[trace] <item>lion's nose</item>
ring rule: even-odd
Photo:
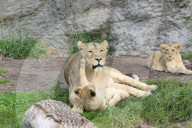
[[[97,60],[99,62],[103,59],[101,58],[97,58],[94,60]]]

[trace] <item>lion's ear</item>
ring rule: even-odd
[[[79,49],[79,51],[83,50],[86,46],[86,44],[80,41],[78,41],[77,45]]]
[[[109,45],[107,41],[105,40],[101,43],[102,47],[103,47],[107,49]]]
[[[95,91],[91,89],[90,92],[90,93],[93,98],[96,94]]]
[[[180,50],[181,48],[181,43],[175,43],[174,46],[176,49]]]
[[[74,90],[75,94],[79,95],[77,94],[79,94],[79,90],[81,89],[78,88]]]
[[[164,44],[160,44],[160,48],[163,50],[164,50],[169,46],[165,44]]]

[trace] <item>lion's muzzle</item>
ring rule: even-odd
[[[97,65],[93,65],[93,68],[94,70],[99,67],[102,68],[103,68],[103,66],[99,64]]]

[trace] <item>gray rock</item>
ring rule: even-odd
[[[186,68],[192,70],[192,62],[191,62],[188,60],[183,60],[183,63]]]
[[[192,51],[192,1],[188,0],[112,0],[41,0],[32,1],[28,0],[13,0],[9,1],[5,0],[0,0],[0,21],[6,23],[0,27],[0,39],[9,32],[11,28],[25,29],[31,32],[31,37],[40,38],[42,43],[47,43],[47,44],[55,47],[64,49],[66,51],[69,46],[68,42],[71,34],[84,31],[89,32],[94,32],[109,33],[110,35],[112,45],[114,45],[116,49],[116,55],[130,55],[147,56],[158,50],[160,43],[181,42],[183,46],[181,52],[185,52]]]
[[[27,110],[24,116],[23,123],[23,127],[26,128],[96,128],[90,121],[80,115],[80,114],[73,111],[65,104],[59,101],[51,100],[43,100],[32,106]]]

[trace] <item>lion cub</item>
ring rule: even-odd
[[[88,81],[86,77],[85,70],[85,63],[84,59],[81,59],[80,74],[80,85],[81,83],[83,87],[80,87],[74,90],[76,94],[77,94],[80,99],[83,106],[86,111],[90,111],[97,110],[105,109],[107,106],[108,103],[110,106],[114,106],[116,104],[122,99],[129,97],[129,93],[121,89],[116,89],[112,87],[106,87],[108,88],[102,87],[96,87],[90,83]]]
[[[182,61],[182,60],[181,56],[179,52],[181,48],[181,44],[179,43],[174,43],[176,44],[169,43],[171,44],[162,44],[160,45],[161,51],[158,51],[154,53],[154,54],[150,56],[147,63],[147,67],[151,68],[151,70],[163,71],[168,72],[175,73],[192,74],[192,71],[187,69],[184,65]]]

